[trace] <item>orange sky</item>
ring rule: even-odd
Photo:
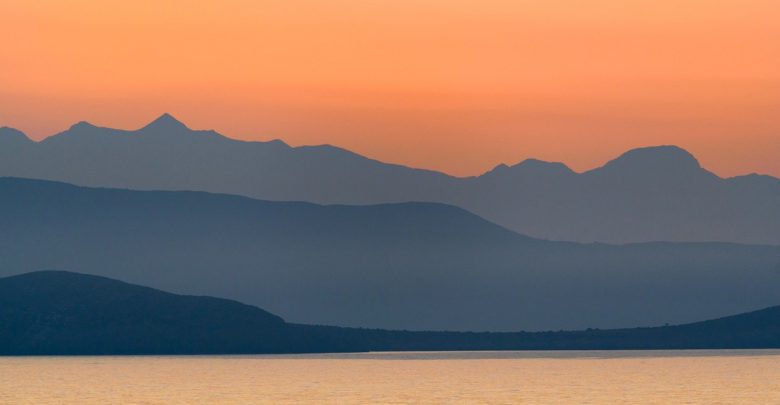
[[[104,126],[136,128],[163,112],[170,112],[194,128],[214,128],[231,137],[262,140],[281,138],[293,145],[332,143],[378,159],[465,175],[481,173],[500,162],[514,163],[528,157],[564,161],[577,170],[589,169],[631,147],[674,143],[690,150],[721,176],[752,172],[780,174],[780,0],[324,0],[116,1],[94,0],[0,0],[0,124],[19,128],[38,140],[83,119]]]

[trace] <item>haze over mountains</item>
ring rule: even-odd
[[[479,177],[458,178],[437,172],[383,163],[331,146],[290,147],[280,141],[246,142],[229,139],[213,131],[192,131],[167,113],[136,132],[98,127],[82,122],[37,144],[20,132],[9,128],[0,128],[0,175],[65,181],[80,185],[144,189],[195,190],[235,194],[276,201],[306,201],[325,204],[371,204],[413,201],[446,203],[458,206],[518,232],[545,239],[619,243],[653,241],[718,241],[780,245],[780,180],[768,176],[750,175],[724,179],[702,168],[691,154],[673,145],[632,150],[594,170],[577,174],[563,164],[528,160],[513,166],[500,165]]]
[[[776,305],[780,300],[780,247],[706,243],[653,243],[618,246],[544,241],[517,234],[454,206],[435,203],[409,203],[366,206],[326,206],[297,202],[267,202],[244,197],[197,192],[143,191],[87,188],[40,180],[0,178],[0,277],[44,269],[62,269],[106,276],[178,293],[225,297],[260,306],[293,322],[393,329],[499,331],[544,330],[646,326],[697,321]]]

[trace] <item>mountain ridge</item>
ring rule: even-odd
[[[50,181],[0,178],[0,277],[45,268],[61,268],[110,277],[178,293],[225,297],[260,306],[293,322],[398,329],[459,330],[532,330],[653,325],[661,321],[686,322],[778,303],[780,287],[780,247],[741,245],[726,243],[652,243],[617,245],[545,241],[521,235],[453,205],[419,202],[360,206],[264,201],[241,196],[179,191],[140,191],[82,187]]]
[[[362,205],[411,201],[438,202],[459,206],[517,232],[544,239],[589,242],[624,243],[658,241],[714,241],[780,245],[780,178],[744,176],[721,178],[702,167],[691,153],[673,145],[632,149],[598,168],[578,173],[559,163],[529,159],[512,166],[501,165],[479,176],[457,178],[440,172],[384,163],[332,145],[292,147],[280,141],[259,142],[234,140],[211,130],[191,130],[170,115],[164,115],[139,130],[117,130],[92,126],[68,130],[36,143],[5,142],[10,146],[0,148],[0,175],[70,182],[78,185],[146,190],[190,190],[239,195],[274,201],[306,201],[322,204]]]
[[[192,129],[169,113],[165,112],[148,123],[136,129],[120,129],[95,125],[87,121],[80,121],[72,125],[69,130],[84,128],[107,130],[119,133],[134,133],[152,130],[156,131],[177,130],[199,133],[208,132],[217,134],[222,138],[232,142],[265,144],[272,143],[281,143],[293,149],[301,148],[305,149],[318,148],[332,148],[373,161],[414,170],[418,170],[437,173],[456,179],[466,179],[477,178],[489,174],[497,169],[510,168],[517,168],[526,165],[559,167],[578,175],[582,175],[617,163],[635,156],[647,155],[647,152],[659,152],[654,156],[666,156],[675,155],[684,157],[688,160],[694,162],[697,168],[702,168],[693,154],[679,146],[671,144],[639,146],[630,149],[613,159],[609,160],[600,166],[580,171],[575,171],[562,162],[552,161],[529,157],[515,164],[499,163],[494,167],[479,174],[460,176],[452,175],[442,171],[382,161],[378,159],[371,158],[338,146],[330,144],[320,144],[291,146],[281,139],[274,139],[266,141],[248,140],[237,139],[224,135],[213,129],[203,130],[196,130]],[[12,130],[21,134],[26,138],[35,143],[42,143],[67,131],[60,132],[35,141],[19,129],[3,125],[0,129]],[[778,177],[766,174],[752,172],[728,177],[716,176],[724,180],[747,176],[754,174],[780,180]]]

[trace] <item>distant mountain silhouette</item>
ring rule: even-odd
[[[42,271],[0,279],[0,355],[217,354],[339,352],[414,350],[664,349],[745,348],[780,348],[780,306],[746,314],[680,326],[610,330],[589,330],[572,332],[494,333],[412,332],[313,326],[290,324],[264,310],[233,301],[209,297],[177,295],[101,277],[58,271]]]
[[[48,181],[0,178],[0,275],[12,275],[46,268],[65,269],[111,277],[179,293],[225,297],[261,306],[294,322],[382,328],[430,330],[487,330],[496,331],[626,327],[688,322],[770,306],[780,301],[780,247],[706,243],[653,243],[619,246],[542,241],[515,233],[454,206],[432,203],[409,203],[366,206],[322,206],[308,203],[259,201],[243,197],[196,192],[142,191],[86,188]]]
[[[0,129],[0,176],[26,177],[70,182],[78,185],[144,189],[191,190],[235,194],[275,201],[305,201],[324,204],[372,204],[414,201],[447,203],[460,206],[496,223],[539,238],[585,242],[714,241],[780,245],[780,180],[772,177],[752,175],[723,179],[702,168],[691,154],[672,145],[631,150],[600,168],[577,174],[561,163],[550,163],[532,159],[513,166],[501,165],[479,177],[457,178],[438,172],[382,163],[330,145],[291,147],[280,141],[246,142],[231,139],[212,131],[194,131],[166,113],[148,125],[136,131],[101,128],[83,122],[36,144],[12,129]]]
[[[35,143],[28,138],[24,133],[15,129],[7,127],[0,127],[0,147],[9,148],[18,147],[22,148],[33,145]]]

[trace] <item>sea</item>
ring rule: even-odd
[[[133,356],[71,357],[0,357],[0,404],[352,404],[780,404],[780,350],[703,350],[699,351],[523,351],[501,352],[420,352],[259,356]]]

